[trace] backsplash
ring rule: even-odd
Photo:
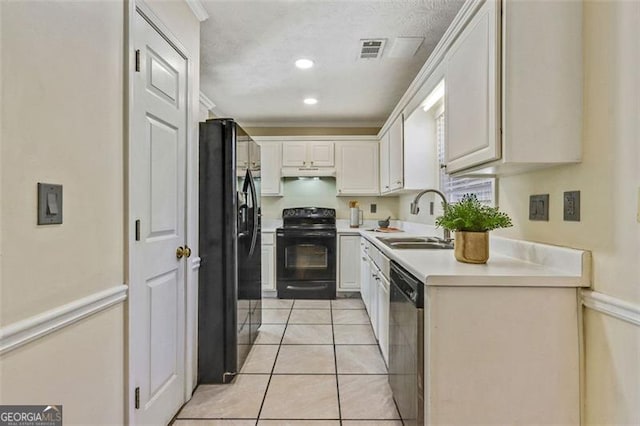
[[[435,218],[442,214],[442,210],[440,198],[435,199],[433,194],[429,193],[422,196],[419,202],[420,211],[418,215],[412,215],[410,212],[410,205],[417,193],[404,194],[397,198],[398,204],[399,215],[398,219],[404,221],[421,223],[434,226]],[[434,214],[430,215],[430,202],[435,200],[434,207]]]
[[[336,183],[334,178],[307,178],[303,179],[287,178],[283,184],[283,197],[262,197],[262,214],[265,219],[276,219],[281,218],[283,208],[311,206],[332,208],[336,209],[337,219],[349,219],[349,201],[355,200],[359,202],[359,208],[364,211],[364,219],[383,219],[389,216],[393,219],[398,219],[398,197],[336,197]],[[370,204],[377,204],[377,213],[370,213]]]

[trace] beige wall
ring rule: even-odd
[[[2,73],[2,100],[0,161],[1,173],[1,251],[0,323],[3,327],[122,283],[125,279],[124,214],[124,107],[125,3],[121,1],[78,2],[73,1],[10,2],[0,1]],[[125,382],[125,304],[120,304],[0,356],[0,403],[63,403],[65,424],[83,424],[115,425],[124,423]],[[192,70],[199,72],[199,25],[186,3],[175,1],[150,1],[150,6],[195,59]],[[36,226],[36,182],[58,183],[64,185],[64,221],[62,225]],[[190,82],[193,112],[191,135],[196,129],[199,86],[197,79]]]
[[[595,290],[640,305],[640,226],[636,220],[638,196],[640,185],[640,107],[640,2],[588,2],[584,4],[584,50],[585,70],[584,103],[584,156],[581,164],[499,179],[499,206],[513,216],[516,227],[496,233],[505,236],[593,250],[593,284]],[[585,317],[586,371],[586,421],[591,424],[640,424],[640,328],[589,310]],[[528,195],[550,193],[550,222],[529,222],[528,217]],[[581,190],[581,220],[578,224],[562,221],[562,193],[569,190]]]
[[[123,75],[124,5],[118,2],[0,2],[2,12],[1,33],[3,70],[1,170],[2,176],[2,278],[0,323],[4,326],[123,283]],[[124,398],[123,307],[118,306],[0,356],[1,403],[28,404],[63,403],[66,424],[120,424],[124,419]],[[58,183],[64,186],[63,225],[36,226],[36,182]]]
[[[120,304],[45,337],[35,342],[18,348],[2,356],[1,361],[0,404],[62,404],[64,425],[121,425],[124,421],[124,371],[122,318],[124,314],[124,305]]]
[[[5,325],[34,315],[123,282],[123,142],[123,76],[124,8],[120,2],[2,2],[3,107],[2,148],[2,310],[0,322]],[[63,184],[64,223],[60,225],[37,226],[37,182]]]
[[[397,198],[373,197],[337,197],[335,178],[305,179],[288,178],[284,180],[283,197],[262,197],[262,212],[264,217],[268,219],[282,218],[282,208],[309,206],[335,208],[338,219],[349,219],[349,201],[356,200],[363,211],[364,219],[383,219],[390,216],[394,219],[398,218]],[[374,202],[377,206],[377,213],[370,213],[370,206]]]
[[[380,129],[379,127],[242,127],[252,136],[316,136],[325,135],[329,136],[338,135],[377,135]]]
[[[436,217],[440,216],[442,211],[440,198],[430,193],[422,196],[419,201],[420,210],[417,216],[410,213],[410,207],[411,203],[415,198],[417,192],[406,194],[398,196],[398,202],[399,218],[400,220],[433,225]],[[430,202],[434,202],[434,214],[430,215]]]

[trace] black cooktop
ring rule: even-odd
[[[282,214],[283,220],[283,229],[336,229],[336,213],[335,209],[319,207],[298,207],[284,209]]]

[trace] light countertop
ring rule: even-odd
[[[360,230],[360,234],[373,244],[390,259],[395,261],[428,286],[502,286],[545,287],[590,287],[590,252],[509,239],[492,237],[489,261],[485,265],[467,264],[456,261],[453,250],[390,249],[377,238],[393,237],[399,234],[389,234]],[[418,234],[402,233],[401,236],[413,236]]]

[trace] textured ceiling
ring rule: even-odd
[[[201,26],[201,89],[216,105],[216,114],[235,118],[245,125],[381,125],[387,117],[438,42],[464,1],[457,0],[202,0],[210,16]],[[398,36],[420,36],[426,39],[412,58],[397,59],[384,57]],[[387,44],[381,60],[358,60],[359,40],[365,38],[386,38]],[[295,60],[302,57],[314,60],[315,66],[308,70],[299,70],[294,65]],[[306,106],[301,102],[306,97],[317,97],[318,105]]]

